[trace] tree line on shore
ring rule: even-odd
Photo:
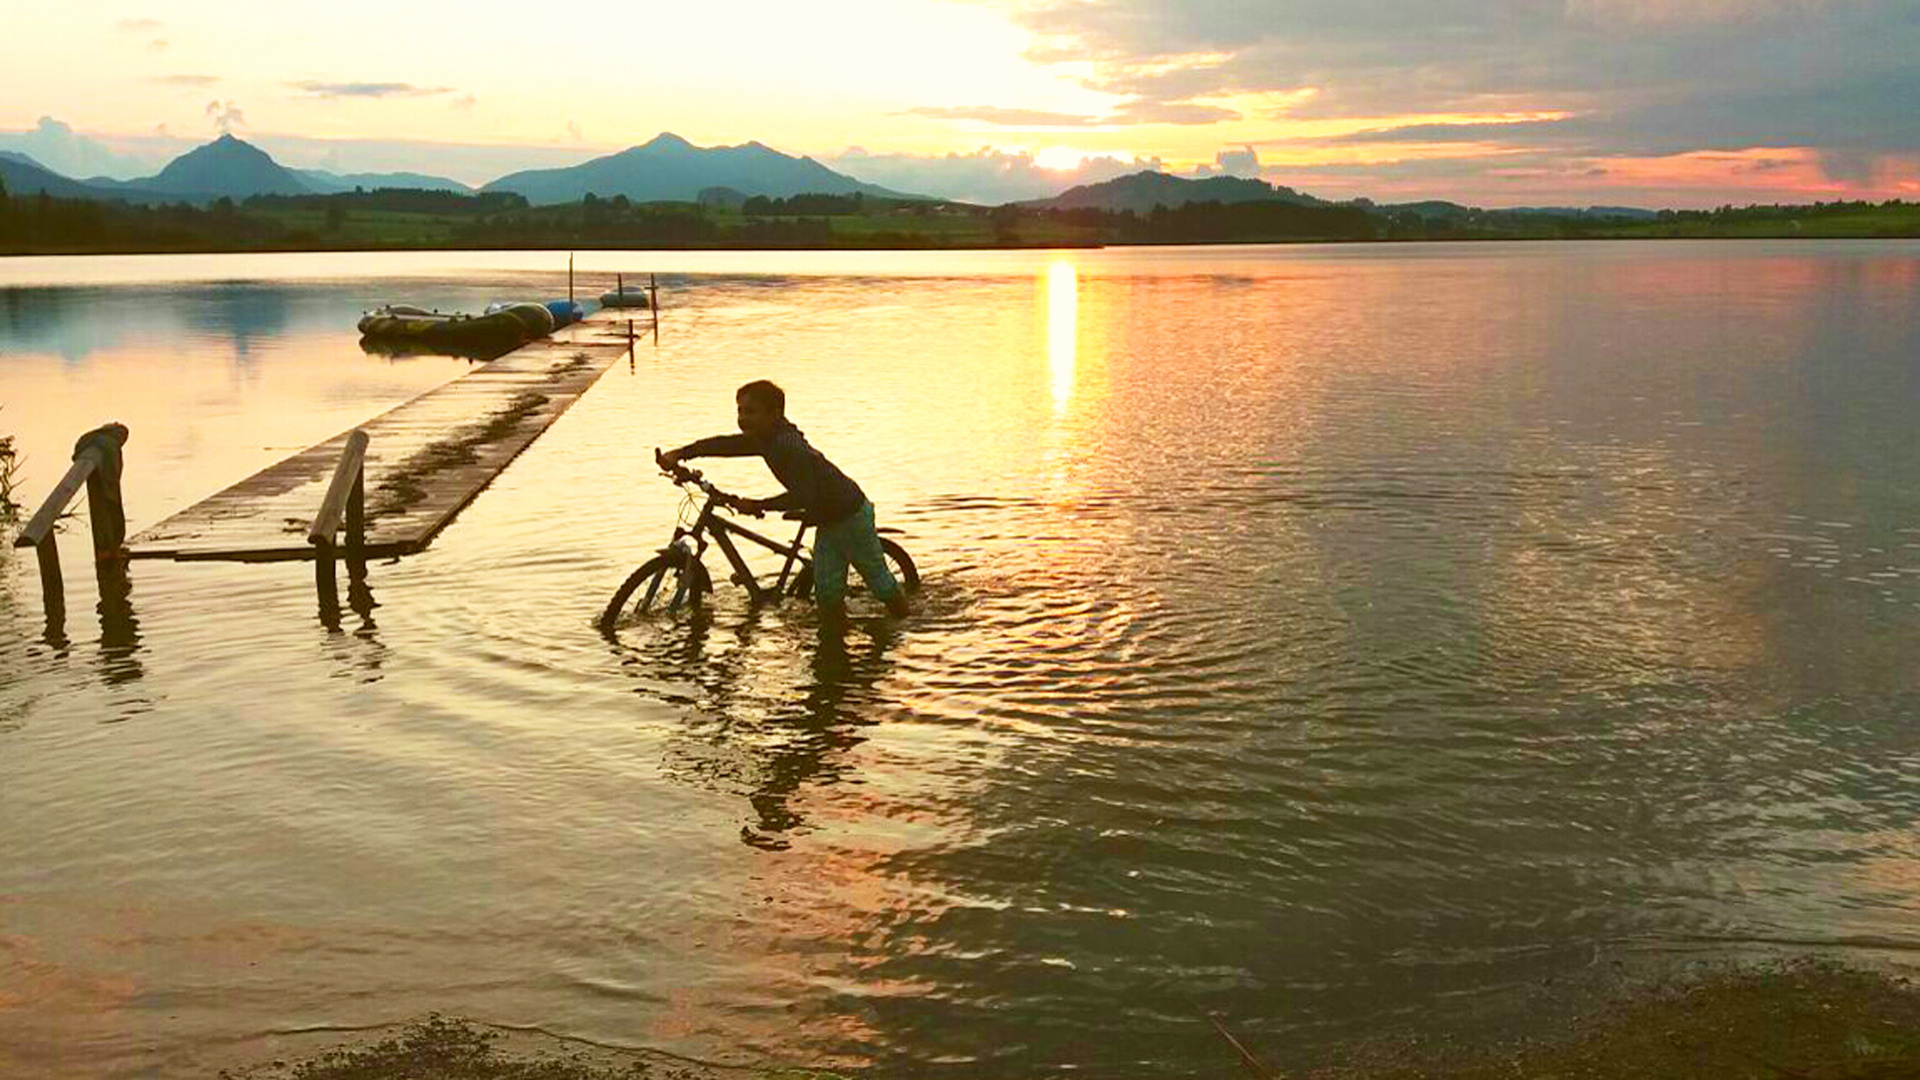
[[[836,195],[753,196],[733,206],[678,202],[641,203],[619,196],[537,207],[516,193],[383,189],[326,195],[258,196],[244,200],[151,205],[35,195],[10,197],[0,184],[0,253],[241,251],[252,250],[459,248],[895,248],[1261,242],[1769,235],[1920,236],[1920,204],[1847,202],[1663,212],[1640,219],[1472,209],[1442,203],[1400,208],[1271,200],[1155,206],[1150,212],[1010,204],[992,208],[953,203]]]

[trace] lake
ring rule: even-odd
[[[663,333],[613,369],[420,555],[371,567],[372,614],[321,619],[309,565],[133,563],[130,620],[97,617],[83,521],[66,531],[67,625],[49,635],[32,557],[0,556],[0,1073],[179,1078],[271,1056],[298,1032],[381,1025],[435,1011],[732,1064],[803,1063],[925,1077],[1227,1075],[1238,1068],[1210,1013],[1284,1070],[1320,1065],[1379,1035],[1493,1038],[1690,964],[1806,952],[1880,965],[1920,947],[1920,242],[1680,242],[1132,249],[1054,253],[583,253],[582,291],[609,288],[615,271],[661,275]],[[365,355],[352,324],[385,300],[449,307],[566,293],[565,253],[522,252],[0,259],[0,433],[18,437],[26,502],[43,497],[82,431],[111,419],[129,424],[125,494],[133,530],[469,369],[462,359]],[[592,622],[621,577],[669,538],[682,496],[651,468],[651,449],[731,429],[733,387],[764,376],[787,388],[790,416],[866,490],[922,567],[917,614],[897,624],[858,604],[845,641],[823,640],[806,604],[751,609],[725,580],[708,612],[633,620],[608,638]],[[775,490],[758,461],[712,461],[711,477],[753,495]]]

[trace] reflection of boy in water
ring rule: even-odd
[[[848,563],[857,568],[868,587],[896,616],[908,614],[905,592],[886,566],[875,525],[874,508],[857,484],[808,444],[801,431],[784,416],[785,393],[770,381],[760,380],[743,385],[736,393],[738,435],[721,435],[700,440],[656,456],[664,469],[694,457],[761,457],[786,490],[771,499],[741,500],[740,508],[747,511],[798,511],[815,529],[813,558],[815,598],[822,616],[831,618],[843,615]]]

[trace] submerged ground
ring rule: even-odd
[[[1217,1060],[1186,1062],[1186,1075],[1307,1080],[1644,1080],[1711,1077],[1720,1080],[1900,1080],[1920,1075],[1920,989],[1906,978],[1818,963],[1801,962],[1693,972],[1662,986],[1636,989],[1504,1041],[1475,1043],[1438,1037],[1402,1041],[1389,1032],[1349,1048],[1345,1063],[1299,1071],[1285,1068],[1285,1048],[1255,1050],[1223,1036]],[[521,1080],[615,1080],[638,1077],[673,1080],[751,1077],[755,1080],[833,1080],[833,1074],[808,1069],[732,1070],[647,1052],[580,1044],[536,1033],[500,1030],[460,1019],[435,1016],[387,1031],[366,1033],[322,1051],[221,1072],[232,1080]]]

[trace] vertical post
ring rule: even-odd
[[[316,584],[323,622],[330,618],[338,620],[338,601],[335,569],[334,544],[329,540],[316,541]]]
[[[659,309],[657,289],[657,277],[650,272],[649,277],[649,309],[652,314],[653,343],[657,347],[659,340]]]
[[[85,434],[76,447],[76,458],[82,453],[93,453],[98,465],[87,474],[87,490],[92,537],[96,562],[123,558],[126,535],[124,507],[120,483],[122,470],[119,453],[127,441],[129,431],[124,424],[110,423]]]
[[[365,519],[364,463],[356,473],[347,504],[345,523],[347,534],[347,552],[349,561],[364,563]]]
[[[43,589],[43,595],[49,627],[64,621],[64,588],[55,537],[50,533],[35,546]]]
[[[570,303],[574,301],[575,297],[574,278],[574,254],[570,252],[569,257],[568,280],[568,299]]]

